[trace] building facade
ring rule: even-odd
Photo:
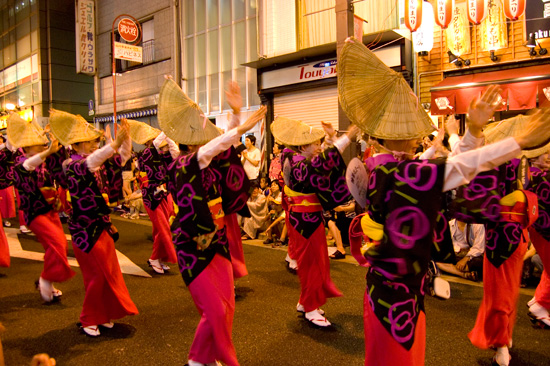
[[[446,29],[436,24],[432,30],[433,48],[418,56],[417,93],[423,105],[429,106],[432,114],[442,116],[454,114],[463,121],[470,101],[491,84],[500,85],[502,104],[495,116],[496,120],[508,118],[533,108],[550,106],[550,57],[545,47],[550,46],[550,14],[543,2],[536,0],[526,0],[524,13],[516,20],[507,19],[504,3],[511,0],[487,0],[488,8],[484,18],[476,26],[468,17],[466,0],[455,0],[450,23]]]
[[[5,122],[10,111],[18,112],[26,118],[31,120],[34,115],[41,124],[46,124],[49,108],[55,108],[87,116],[89,101],[94,99],[93,88],[94,78],[76,72],[75,49],[75,5],[73,0],[46,1],[42,0],[0,0],[0,115],[0,128],[5,127]]]

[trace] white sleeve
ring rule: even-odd
[[[485,232],[484,225],[480,224],[473,224],[471,227],[474,237],[474,245],[470,249],[467,254],[467,256],[474,257],[478,257],[483,255],[485,251]]]
[[[35,154],[35,155],[27,159],[23,162],[23,167],[28,171],[34,171],[38,166],[44,162],[44,161],[40,156],[40,154]]]
[[[467,151],[470,151],[478,148],[484,145],[485,141],[485,137],[483,136],[479,138],[474,137],[471,133],[467,130],[463,138],[459,142],[454,145],[451,145],[452,149],[452,156],[457,155]]]
[[[167,137],[165,139],[168,145],[169,149],[169,151],[173,159],[176,159],[180,154],[180,150],[178,144],[177,144],[171,139]]]
[[[92,172],[98,171],[103,163],[115,153],[115,151],[110,144],[97,150],[90,155],[86,158],[86,162],[89,170]]]
[[[481,148],[459,154],[451,157],[447,159],[445,169],[445,178],[443,191],[447,191],[468,183],[479,173],[492,169],[520,155],[521,149],[514,138],[510,137],[493,144],[487,145]]]
[[[167,137],[164,132],[162,132],[153,140],[153,144],[158,151],[159,149],[159,147],[162,143]]]
[[[217,155],[231,147],[237,140],[238,142],[240,136],[236,128],[235,128],[215,138],[203,146],[199,148],[197,153],[197,157],[199,164],[200,169],[206,168],[210,163],[213,158]]]
[[[459,144],[461,140],[461,138],[455,133],[454,133],[450,135],[448,140],[451,151],[451,155],[456,150],[458,142]]]
[[[131,138],[129,135],[126,140],[124,140],[119,149],[119,153],[121,157],[121,165],[125,165],[127,161],[131,158],[131,153],[132,147]]]
[[[170,153],[173,159],[176,159],[180,154],[179,146],[171,139],[166,136],[164,132],[162,132],[153,140],[153,144],[157,150],[158,151],[160,151],[160,147],[165,140],[166,140],[167,144],[168,144]]]
[[[240,124],[240,116],[238,115],[232,114],[228,124],[227,127],[227,129],[228,131],[239,126]]]
[[[334,143],[333,145],[337,148],[340,153],[344,153],[343,152],[350,143],[350,140],[346,133],[345,135],[340,136]]]
[[[425,151],[419,156],[419,160],[426,160],[434,158],[436,150],[434,146],[432,146]]]

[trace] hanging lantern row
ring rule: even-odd
[[[452,19],[453,9],[454,9],[455,1],[453,0],[436,0],[434,10],[435,21],[442,29],[446,29],[449,25]]]
[[[487,0],[467,0],[467,12],[469,21],[475,25],[479,25],[485,18],[487,14]]]
[[[422,4],[423,0],[405,0],[405,23],[406,27],[412,31],[410,32],[415,32],[420,26],[422,22]]]
[[[505,16],[513,21],[517,20],[520,16],[522,16],[525,11],[526,7],[526,0],[506,0],[508,1],[504,1],[504,8]]]
[[[405,0],[405,24],[408,29],[414,32],[420,28],[422,21],[422,10],[423,0]],[[453,0],[434,0],[434,5],[433,9],[435,21],[442,29],[446,29],[451,22],[455,1]],[[468,18],[471,23],[478,25],[484,20],[487,15],[488,0],[467,0],[467,8]],[[513,21],[515,21],[525,13],[526,0],[503,0],[505,16]]]

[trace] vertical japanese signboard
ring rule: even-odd
[[[77,73],[82,73],[90,75],[94,75],[96,71],[95,27],[94,0],[77,0],[76,7],[76,61]]]

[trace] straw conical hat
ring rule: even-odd
[[[192,145],[202,145],[220,135],[219,130],[205,116],[197,104],[190,99],[172,79],[167,79],[161,88],[158,106],[158,115],[159,125],[162,131],[171,139],[181,144]]]
[[[133,141],[139,144],[144,144],[149,141],[156,138],[160,133],[161,131],[145,123],[139,121],[131,120],[127,120],[129,124],[130,128],[130,135]]]
[[[492,123],[485,128],[484,133],[487,144],[494,143],[509,137],[516,137],[523,134],[530,119],[530,116],[522,115],[517,115],[517,116],[504,120],[498,122]],[[522,151],[522,155],[524,155],[528,158],[532,158],[537,157],[550,150],[550,141],[548,143],[542,146],[538,146],[531,149],[526,149]]]
[[[43,145],[49,143],[41,127],[34,118],[32,121],[27,121],[23,119],[16,113],[11,113],[7,121],[7,137],[10,144],[16,147],[20,148],[38,145]]]
[[[51,131],[62,145],[67,146],[76,143],[95,140],[103,135],[102,131],[98,130],[91,124],[86,121],[82,116],[70,114],[70,113],[52,109],[50,112],[50,125]]]
[[[324,131],[321,129],[312,127],[300,121],[280,116],[277,116],[270,126],[272,133],[276,140],[287,146],[301,146],[310,144],[321,139],[324,135]]]
[[[410,87],[401,75],[387,67],[377,56],[361,43],[351,37],[344,45],[338,67],[338,90],[340,104],[350,120],[366,133],[377,138],[393,140],[406,140],[420,138],[429,134],[435,130],[431,119],[422,107]]]

